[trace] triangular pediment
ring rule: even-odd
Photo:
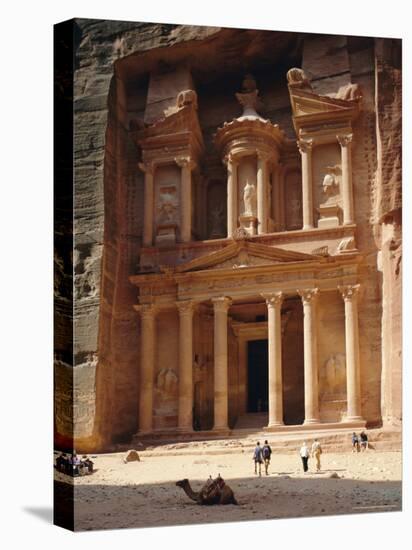
[[[322,96],[309,91],[297,90],[293,89],[290,93],[293,114],[295,118],[314,115],[326,115],[337,114],[341,115],[345,113],[349,116],[351,116],[358,112],[359,104],[358,100],[348,100],[338,99],[327,96]]]
[[[245,240],[232,242],[223,248],[214,252],[199,257],[176,267],[174,271],[180,273],[205,270],[232,269],[239,269],[262,265],[271,265],[294,262],[309,261],[314,260],[316,256],[309,254],[286,250]]]

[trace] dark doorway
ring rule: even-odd
[[[257,340],[248,342],[248,412],[268,412],[268,340]]]

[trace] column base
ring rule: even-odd
[[[267,426],[264,428],[269,428],[267,429],[274,428],[284,426],[284,422],[282,421],[272,421],[274,422],[269,422]]]
[[[346,422],[364,422],[366,425],[366,421],[362,418],[364,417],[358,416],[346,416],[343,421]]]
[[[214,434],[224,435],[229,434],[230,430],[228,426],[222,426],[218,427],[213,427],[212,432]]]
[[[313,418],[309,419],[305,419],[303,424],[306,425],[316,424],[320,424],[320,419],[318,418]]]
[[[314,229],[314,225],[304,225],[302,228],[302,230],[310,230]]]
[[[191,434],[195,431],[194,430],[192,426],[187,426],[189,427],[178,427],[176,428],[176,432],[179,434],[183,433],[186,434]]]

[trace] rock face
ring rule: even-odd
[[[129,276],[137,272],[143,231],[144,174],[137,169],[140,153],[130,136],[130,121],[136,118],[149,123],[160,116],[157,108],[173,108],[176,94],[164,84],[162,96],[157,97],[151,74],[173,72],[175,65],[190,65],[197,76],[199,102],[203,107],[199,115],[206,148],[211,147],[214,130],[223,122],[240,114],[231,94],[238,86],[244,66],[249,64],[259,77],[263,116],[280,124],[289,139],[295,139],[285,75],[290,67],[301,66],[310,77],[316,94],[332,95],[347,84],[358,84],[362,92],[362,111],[356,122],[357,143],[353,150],[354,183],[359,191],[356,197],[357,248],[370,251],[361,267],[366,298],[360,307],[361,342],[361,363],[374,364],[374,369],[363,373],[364,405],[370,424],[400,422],[401,370],[401,89],[400,41],[394,40],[186,26],[77,19],[72,22],[74,51],[74,219],[70,215],[71,200],[70,181],[59,205],[61,215],[56,225],[55,420],[57,445],[74,445],[80,453],[108,449],[111,444],[129,439],[137,430],[137,396],[139,392],[139,321],[132,307],[137,301],[136,290],[129,281]],[[67,85],[60,94],[64,102],[71,85],[64,72],[57,79]],[[209,76],[215,69],[226,76],[213,82]],[[73,298],[75,322],[72,329],[71,302]],[[214,228],[199,228],[206,234]],[[144,109],[149,96],[150,110]],[[191,83],[182,76],[185,86]]]
[[[140,461],[140,458],[136,450],[129,450],[126,455],[124,459],[125,464],[126,463],[131,462]]]

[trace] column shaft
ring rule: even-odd
[[[258,156],[257,161],[257,203],[258,225],[258,234],[267,233],[268,221],[267,202],[267,188],[268,184],[267,179],[267,161],[266,157],[262,157]]]
[[[238,211],[238,195],[237,168],[237,164],[235,160],[229,155],[227,162],[227,234],[230,238],[237,227]]]
[[[142,306],[141,311],[141,355],[140,378],[139,422],[139,432],[144,433],[152,432],[153,412],[153,387],[154,365],[155,329],[155,311],[153,307],[149,306]]]
[[[352,134],[348,134],[350,135],[336,136],[341,146],[342,183],[343,216],[343,225],[354,224],[353,199],[352,176],[351,147]]]
[[[228,429],[228,350],[227,327],[227,313],[230,301],[227,297],[213,299],[214,307],[214,429]]]
[[[153,246],[153,226],[154,204],[154,167],[148,164],[140,163],[139,166],[145,174],[144,195],[144,213],[143,236],[143,246],[148,247]]]
[[[247,341],[240,337],[238,344],[239,377],[240,378],[239,385],[239,414],[244,414],[247,410]]]
[[[178,429],[184,431],[192,431],[193,427],[193,373],[192,369],[193,361],[193,304],[190,302],[182,302],[177,304],[179,312],[179,390],[178,413]]]
[[[184,157],[174,159],[181,168],[181,221],[180,234],[182,242],[190,242],[192,238],[192,229],[191,225],[192,211],[191,213],[192,205],[192,190],[191,173],[195,163],[189,158]]]
[[[312,146],[313,140],[300,140],[298,143],[301,154],[302,166],[302,191],[303,225],[303,229],[310,229],[314,227],[313,218],[313,200],[312,196],[313,192],[312,187]]]
[[[359,289],[359,285],[350,285],[348,286],[338,287],[344,299],[345,307],[345,330],[346,352],[347,399],[347,420],[351,421],[356,420],[362,420],[361,411],[360,365],[359,354],[358,314],[357,303],[357,294]]]
[[[318,361],[317,338],[316,301],[318,289],[306,289],[298,291],[302,299],[303,306],[304,326],[304,385],[305,407],[305,424],[315,423],[319,423],[319,406],[318,383]]]
[[[282,293],[279,292],[268,295],[264,295],[268,309],[268,364],[269,410],[269,420],[268,427],[283,425],[283,396],[282,373],[282,349],[281,345],[282,339],[281,311],[282,297]]]

